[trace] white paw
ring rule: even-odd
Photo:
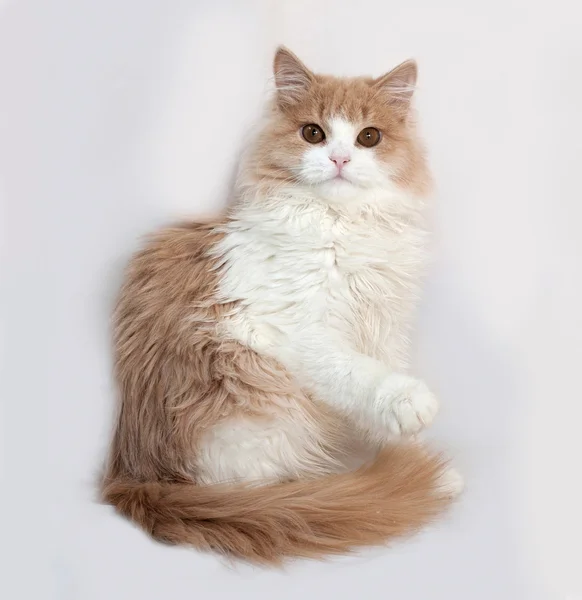
[[[376,398],[376,403],[385,425],[392,434],[401,435],[415,434],[432,422],[438,410],[438,401],[423,382],[412,377],[404,375],[391,375],[386,378],[377,391]]]
[[[439,495],[444,495],[451,498],[455,498],[461,494],[464,488],[464,480],[460,473],[455,468],[449,467],[442,474],[439,479],[438,490]]]

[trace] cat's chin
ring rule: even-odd
[[[351,182],[346,179],[335,178],[327,181],[315,186],[316,195],[320,198],[332,204],[352,205],[375,201],[381,193],[379,189],[362,186]]]
[[[318,198],[331,204],[355,207],[362,204],[371,205],[377,204],[386,206],[395,204],[400,205],[404,197],[408,197],[408,192],[401,188],[388,177],[383,177],[373,182],[360,183],[352,181],[346,178],[337,178],[329,179],[318,184],[311,184],[311,190]]]
[[[343,201],[347,202],[356,199],[362,195],[363,188],[343,178],[335,178],[321,183],[317,187],[320,196],[324,199],[332,201]]]

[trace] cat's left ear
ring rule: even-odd
[[[293,53],[281,45],[277,50],[275,55],[273,68],[277,92],[277,100],[280,107],[285,108],[299,101],[315,80],[315,76]]]
[[[418,71],[416,61],[411,59],[402,63],[388,73],[375,80],[372,85],[380,92],[384,94],[389,103],[404,109],[408,109],[416,84]]]

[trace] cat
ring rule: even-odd
[[[275,564],[292,557],[320,557],[387,541],[415,530],[439,515],[462,489],[462,478],[443,458],[415,441],[415,434],[434,420],[438,400],[422,381],[408,375],[408,339],[425,259],[427,236],[422,213],[432,185],[423,148],[417,135],[412,100],[417,74],[417,64],[410,59],[380,78],[340,78],[312,73],[290,50],[280,46],[274,58],[274,95],[241,163],[233,201],[223,217],[212,222],[187,223],[158,232],[130,263],[114,316],[115,368],[122,403],[103,482],[102,497],[158,540],[197,547],[256,562]],[[355,440],[375,455],[357,469],[347,469]]]

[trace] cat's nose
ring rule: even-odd
[[[337,155],[333,155],[329,157],[331,161],[335,163],[339,170],[340,170],[344,167],[346,163],[350,162],[350,158],[349,156],[341,155],[343,156]]]

